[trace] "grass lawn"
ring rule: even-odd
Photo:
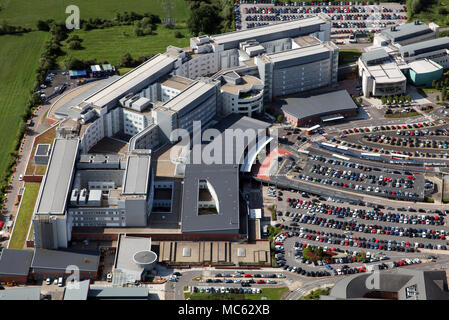
[[[10,249],[22,249],[24,246],[31,220],[35,204],[39,190],[40,184],[27,183],[25,186],[25,191],[20,208],[20,210],[15,223],[14,230],[9,246]]]
[[[282,287],[280,288],[263,288],[262,293],[258,294],[239,294],[231,293],[227,294],[207,293],[185,293],[185,299],[189,298],[192,300],[261,300],[263,296],[268,300],[281,300],[282,296],[290,290],[286,287]]]
[[[359,57],[360,57],[362,53],[360,50],[356,49],[342,49],[340,50],[339,51],[339,65],[343,65],[352,63],[357,61]]]
[[[0,12],[0,21],[6,20],[9,24],[35,28],[38,20],[54,19],[56,21],[63,22],[70,15],[65,13],[66,7],[70,5],[77,5],[80,10],[80,19],[96,18],[111,19],[115,17],[117,12],[121,13],[133,11],[137,13],[150,13],[158,15],[162,20],[166,16],[163,4],[165,0],[110,0],[106,1],[96,0],[42,0],[38,1],[34,0],[6,0],[1,2],[2,8]],[[185,0],[170,0],[172,5],[171,16],[181,22],[188,20],[189,11]]]
[[[21,116],[25,109],[25,105],[29,96],[29,93],[33,86],[35,78],[35,71],[39,64],[39,59],[40,55],[43,50],[43,45],[48,36],[48,33],[42,32],[33,32],[21,35],[6,35],[0,36],[0,64],[1,68],[0,77],[0,127],[2,130],[0,137],[0,146],[2,146],[2,151],[0,154],[0,176],[3,176],[6,168],[9,155],[13,150],[16,138],[21,120]]]
[[[331,288],[329,287],[327,288],[322,288],[311,291],[309,294],[301,298],[300,300],[320,300],[320,295],[329,295]]]
[[[76,34],[83,40],[82,45],[84,49],[78,50],[71,50],[64,46],[63,49],[67,54],[79,59],[92,59],[96,58],[99,61],[107,61],[112,64],[117,65],[122,55],[128,52],[133,58],[137,58],[141,56],[152,55],[165,52],[168,45],[172,45],[180,47],[185,47],[189,45],[189,36],[187,28],[182,25],[182,28],[174,29],[167,29],[159,25],[154,35],[139,37],[135,35],[133,26],[120,26],[103,29],[97,29],[88,31],[78,30],[71,34]],[[180,31],[184,36],[184,38],[174,38],[175,31]],[[59,62],[63,61],[66,56],[60,56]]]

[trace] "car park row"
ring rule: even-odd
[[[244,16],[245,28],[251,28],[269,24],[269,21],[288,21],[298,19],[302,19],[319,13],[328,15],[332,21],[337,21],[332,24],[332,34],[351,33],[359,32],[368,33],[377,32],[391,24],[398,24],[407,19],[407,8],[402,5],[396,5],[394,7],[377,6],[373,3],[364,1],[354,2],[304,2],[280,3],[279,5],[271,6],[256,5],[254,2],[246,2],[235,3],[236,21],[236,29],[242,29],[242,16]],[[253,4],[252,6],[248,5],[249,3]]]
[[[391,198],[416,200],[423,198],[423,194],[419,195],[424,191],[424,180],[422,176],[405,175],[405,178],[400,174],[381,174],[379,168],[379,173],[371,173],[375,168],[365,165],[357,164],[352,162],[332,159],[316,155],[310,155],[308,163],[304,168],[303,173],[296,175],[297,179],[303,180],[334,187],[340,187],[344,189],[352,189],[366,193],[389,197]],[[329,166],[318,164],[312,162],[320,162]],[[419,178],[419,182],[414,180]]]

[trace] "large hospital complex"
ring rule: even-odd
[[[258,156],[269,153],[275,137],[268,123],[254,119],[255,115],[263,113],[265,104],[275,104],[288,95],[299,94],[303,96],[290,98],[281,108],[288,122],[300,126],[326,120],[355,116],[358,109],[347,92],[333,90],[337,84],[339,49],[330,39],[330,20],[324,14],[309,18],[274,24],[252,29],[211,36],[204,35],[190,39],[190,48],[168,47],[165,53],[159,54],[120,77],[114,77],[53,112],[60,120],[56,139],[49,152],[47,170],[43,179],[34,211],[33,221],[34,247],[46,249],[66,248],[70,241],[85,239],[116,239],[122,233],[147,236],[161,240],[194,240],[227,241],[248,239],[250,209],[246,205],[239,192],[240,177],[249,173]],[[373,47],[362,55],[358,63],[364,95],[377,96],[405,93],[407,81],[427,82],[449,65],[448,57],[449,38],[438,38],[438,25],[415,22],[386,29],[375,37]],[[226,128],[244,132],[249,129],[259,133],[217,156],[221,163],[191,163],[197,146],[201,152],[224,149]],[[195,121],[201,121],[201,131],[212,127],[218,134],[208,142],[180,147],[175,159],[171,158],[174,149],[186,134],[195,137]],[[126,149],[119,152],[101,153],[95,151],[98,144],[108,138],[126,141]],[[325,87],[331,93],[315,96],[309,91]]]
[[[330,41],[330,23],[328,18],[320,15],[311,18],[225,34],[192,38],[188,48],[168,47],[165,53],[158,54],[121,77],[109,78],[109,82],[53,112],[61,120],[57,130],[58,135],[49,153],[47,170],[42,182],[34,212],[33,223],[34,247],[48,249],[66,248],[71,240],[79,238],[112,239],[122,232],[148,234],[155,239],[202,240],[238,240],[247,238],[249,209],[244,205],[239,192],[239,174],[249,173],[258,153],[270,151],[271,134],[268,123],[252,118],[255,114],[263,114],[264,106],[275,98],[323,87],[333,88],[337,84],[338,48]],[[202,130],[213,127],[220,134],[210,143],[201,143],[200,150],[224,148],[226,130],[256,130],[258,134],[223,155],[221,164],[190,163],[184,159],[192,159],[191,146],[184,146],[174,164],[166,154],[180,141],[179,130],[194,135],[194,121],[200,121]],[[118,138],[127,142],[127,148],[123,152],[106,154],[92,152],[103,138]]]

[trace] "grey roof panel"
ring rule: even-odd
[[[28,250],[10,249],[5,248],[1,253],[0,260],[0,275],[11,275],[24,276],[28,275],[32,260],[33,256],[33,251]]]
[[[384,49],[378,49],[376,50],[370,51],[363,53],[362,52],[361,59],[362,61],[368,64],[372,61],[377,61],[389,59],[390,57],[386,50]]]
[[[41,288],[39,287],[33,287],[29,288],[21,288],[4,290],[0,291],[0,301],[3,300],[40,300],[40,292]]]
[[[36,204],[36,214],[64,214],[68,193],[70,189],[71,180],[78,149],[79,139],[55,139],[46,174],[41,185],[38,198]]]
[[[146,194],[148,186],[148,180],[150,173],[150,162],[151,164],[150,156],[146,155],[130,155],[127,162],[126,173],[124,179],[123,194]]]
[[[86,280],[73,284],[74,283],[67,284],[67,286],[64,293],[64,300],[86,300],[88,295],[90,283],[90,280]]]
[[[89,293],[89,297],[102,298],[144,298],[148,297],[149,293],[148,288],[140,287],[132,288],[134,287],[91,287]]]
[[[230,231],[239,229],[239,173],[237,165],[221,165],[213,164],[209,165],[201,164],[186,165],[182,202],[182,232],[219,232],[227,230]],[[198,215],[199,184],[199,180],[206,180],[212,187],[218,199],[219,207],[218,214],[214,214]]]
[[[76,265],[81,272],[95,272],[98,270],[99,260],[99,255],[95,254],[85,253],[72,252],[59,250],[52,250],[37,248],[35,248],[34,257],[31,264],[31,268],[36,269],[42,269],[63,270],[65,271],[67,266],[72,265]]]
[[[432,32],[432,30],[426,25],[422,23],[421,24],[417,24],[413,23],[404,24],[395,27],[396,31],[393,31],[389,28],[382,30],[381,34],[393,41],[396,42],[405,40]]]
[[[441,37],[443,38],[439,38],[421,42],[408,45],[401,47],[400,50],[401,54],[404,54],[406,52],[411,52],[415,54],[413,55],[418,55],[424,53],[438,50],[443,49],[449,49],[449,37]]]
[[[356,110],[357,106],[352,99],[346,90],[341,90],[328,93],[303,97],[292,97],[284,99],[276,103],[283,111],[298,119],[302,119],[314,116],[322,116],[331,113],[335,113],[350,110]]]

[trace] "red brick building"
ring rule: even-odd
[[[18,284],[25,284],[27,281],[33,256],[33,251],[29,250],[7,249],[6,248],[2,250],[0,258],[0,283],[14,282]]]
[[[304,97],[289,97],[275,103],[275,104],[283,113],[286,122],[294,126],[307,126],[329,121],[333,121],[349,117],[357,116],[358,111],[358,107],[346,90],[341,90],[323,94],[306,96]]]

